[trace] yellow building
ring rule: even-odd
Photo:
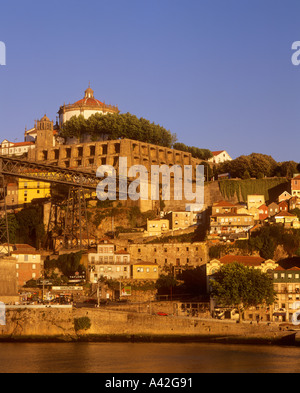
[[[165,232],[169,231],[169,220],[167,219],[157,219],[149,220],[148,218],[147,223],[147,232],[146,232],[148,236],[160,236]]]
[[[247,202],[248,210],[249,210],[254,207],[254,208],[258,209],[261,206],[265,204],[265,199],[264,195],[248,195],[247,198]]]
[[[290,227],[299,228],[299,220],[297,216],[291,213],[284,211],[281,212],[275,215],[275,222],[278,224],[284,224],[285,227]]]
[[[18,204],[25,204],[30,203],[35,199],[42,198],[46,198],[51,196],[51,187],[50,183],[44,182],[39,181],[31,179],[25,179],[21,178],[19,179],[18,190]]]
[[[149,280],[157,280],[159,277],[158,265],[154,263],[140,261],[132,265],[132,279]]]

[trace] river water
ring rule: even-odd
[[[202,343],[69,343],[0,343],[0,373],[167,373],[296,373],[300,372],[300,347],[288,347]]]

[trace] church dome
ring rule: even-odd
[[[58,112],[60,119],[60,125],[69,120],[72,116],[76,116],[83,115],[86,119],[93,114],[98,113],[104,114],[111,113],[119,113],[118,107],[116,106],[107,105],[94,97],[94,93],[93,89],[89,86],[85,91],[84,97],[72,104],[65,105],[61,106]]]

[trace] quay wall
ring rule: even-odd
[[[238,324],[230,320],[226,322],[207,319],[152,315],[143,313],[87,308],[82,309],[70,308],[48,308],[6,308],[6,324],[0,327],[0,341],[15,340],[52,340],[72,341],[89,340],[132,340],[136,341],[167,340],[173,340],[179,337],[182,340],[211,340],[215,339],[219,342],[231,340],[244,341],[264,341],[268,343],[282,338],[282,334],[276,324],[259,326],[242,323]],[[84,317],[88,320],[90,325],[87,329],[75,330],[76,322]]]

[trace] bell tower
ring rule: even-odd
[[[48,117],[45,114],[40,121],[39,119],[36,123],[36,130],[37,134],[36,139],[36,147],[39,149],[47,149],[52,147],[55,145],[53,131],[53,121],[50,121]]]

